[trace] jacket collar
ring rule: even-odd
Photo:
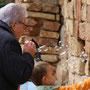
[[[9,32],[9,33],[13,34],[10,28],[6,23],[1,20],[0,21],[0,27],[5,28],[3,29]]]

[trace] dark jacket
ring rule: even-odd
[[[28,53],[26,53],[26,52],[22,54],[22,51],[19,43],[14,36],[7,24],[1,21],[0,22],[0,90],[17,90],[18,84],[21,84],[25,82],[30,78],[34,64],[34,62],[32,56]]]

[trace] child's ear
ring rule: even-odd
[[[48,80],[46,76],[43,76],[42,80],[42,84],[47,84]]]

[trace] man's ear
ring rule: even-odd
[[[17,22],[14,21],[14,23],[13,21],[11,27],[13,32],[15,29],[15,25],[16,27]]]

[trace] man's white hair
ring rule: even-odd
[[[22,18],[28,17],[28,14],[25,8],[17,4],[13,3],[10,3],[8,4],[2,8],[0,10],[0,20],[4,21],[6,23],[11,27],[13,21],[21,21],[24,19]]]

